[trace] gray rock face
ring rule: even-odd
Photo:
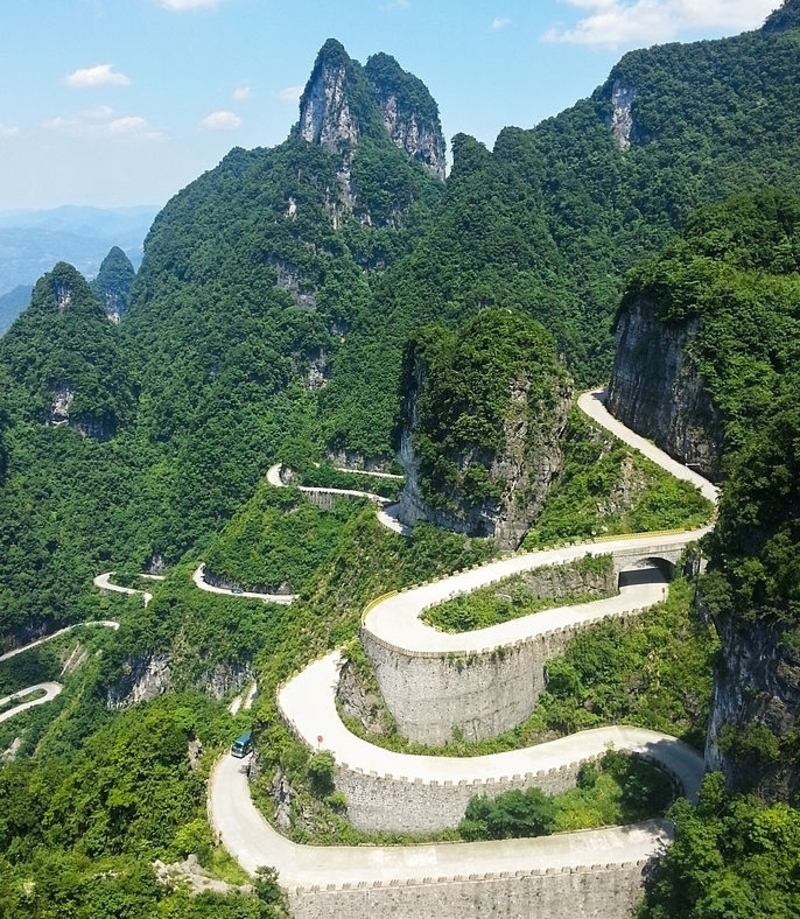
[[[721,664],[717,667],[705,753],[707,769],[723,771],[730,786],[741,789],[755,788],[766,800],[791,800],[800,789],[800,774],[792,768],[757,753],[758,748],[764,749],[770,733],[776,739],[791,737],[800,729],[800,651],[797,644],[797,634],[778,622],[744,622],[727,617],[715,623],[722,645]],[[725,743],[725,726],[740,732],[756,729],[761,732],[759,742],[754,748],[734,751]]]
[[[722,425],[720,415],[692,358],[690,345],[699,328],[699,322],[694,320],[678,325],[667,325],[656,318],[652,304],[639,299],[619,318],[617,330],[617,347],[608,396],[608,405],[611,412],[627,426],[641,435],[650,438],[660,447],[681,461],[696,468],[712,480],[718,477],[722,435]]]
[[[108,689],[106,703],[109,708],[122,709],[143,701],[148,701],[162,694],[169,688],[171,680],[170,657],[164,654],[134,656],[125,663],[123,676],[115,684]]]
[[[70,414],[70,410],[75,394],[71,383],[65,382],[60,384],[52,395],[51,405],[45,419],[47,426],[57,427],[65,424],[85,436],[101,442],[109,440],[114,434],[113,426],[108,420],[84,415],[77,418]]]
[[[303,139],[310,143],[318,144],[333,152],[338,152],[345,143],[356,144],[359,136],[358,126],[352,113],[347,91],[347,73],[345,65],[325,60],[316,68],[301,100],[299,130]]]
[[[107,689],[106,703],[109,708],[123,709],[142,701],[148,701],[164,693],[173,685],[176,669],[180,671],[181,661],[175,662],[171,655],[163,653],[130,656],[123,667],[123,675]],[[196,687],[210,696],[217,699],[241,690],[255,678],[249,664],[219,664],[205,670],[193,681]]]
[[[446,174],[446,162],[445,143],[441,130],[430,127],[422,127],[414,113],[404,118],[400,113],[397,99],[393,94],[381,100],[381,111],[386,129],[393,142],[411,157],[419,162],[444,181]]]
[[[550,416],[548,424],[535,427],[529,424],[528,398],[530,382],[520,378],[512,383],[511,407],[504,423],[503,448],[492,459],[467,450],[456,459],[462,472],[472,463],[490,463],[489,478],[492,483],[502,482],[501,499],[489,499],[477,504],[467,504],[459,491],[447,495],[449,508],[431,507],[423,495],[419,480],[419,460],[414,451],[414,432],[418,424],[417,401],[426,374],[421,365],[416,368],[415,384],[407,395],[404,416],[406,421],[400,434],[399,458],[406,475],[406,482],[399,501],[398,519],[408,526],[422,519],[451,531],[479,537],[495,537],[501,550],[515,550],[540,512],[548,490],[563,465],[562,439],[572,398],[571,386],[565,382],[555,401],[556,407]]]
[[[626,85],[620,80],[614,80],[611,99],[613,110],[610,127],[617,142],[623,151],[630,148],[634,129],[634,122],[632,112],[633,103],[636,97],[636,89]]]

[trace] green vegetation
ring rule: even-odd
[[[98,273],[91,286],[98,294],[107,312],[118,317],[122,316],[127,308],[135,276],[135,271],[129,257],[117,246],[113,246],[101,264]]]
[[[68,405],[69,421],[99,439],[108,439],[117,429],[133,420],[134,390],[130,362],[122,346],[119,330],[109,323],[99,300],[82,276],[71,266],[61,262],[36,283],[29,306],[0,340],[0,364],[11,379],[14,391],[4,399],[18,417],[39,422],[53,419],[53,401],[59,392]]]
[[[570,415],[564,441],[564,468],[548,494],[541,514],[525,538],[523,546],[528,549],[543,548],[573,540],[582,541],[592,537],[674,529],[692,529],[707,523],[713,514],[713,505],[688,483],[678,480],[598,427],[575,408]]]
[[[294,488],[275,488],[262,479],[253,496],[210,543],[205,555],[207,571],[250,590],[269,593],[299,593],[312,575],[324,564],[339,542],[342,526],[362,510],[363,502],[349,498],[337,499],[332,510],[324,511],[317,508]]]
[[[509,448],[507,425],[526,431],[524,444],[517,451],[527,458],[537,450],[553,449],[559,433],[559,405],[568,392],[567,376],[557,357],[553,341],[543,328],[520,313],[499,309],[486,309],[453,333],[440,326],[425,328],[412,336],[404,352],[401,389],[405,396],[403,427],[410,431],[419,462],[418,477],[421,494],[431,507],[467,508],[490,501],[500,506],[508,482],[492,468]],[[524,504],[540,497],[535,493],[514,496]]]
[[[671,919],[676,916],[693,919],[747,919],[755,915],[789,919],[797,914],[800,890],[797,866],[800,859],[800,812],[783,804],[765,807],[752,797],[734,795],[725,790],[723,775],[715,772],[704,779],[697,808],[684,801],[678,801],[669,812],[676,825],[674,842],[664,857],[660,872],[648,890],[646,901],[638,915],[643,919]]]
[[[389,714],[377,710],[375,722],[385,724],[385,734],[367,733],[359,721],[344,715],[343,720],[350,731],[370,742],[398,752],[423,755],[478,756],[518,749],[586,729],[620,723],[633,724],[675,736],[703,751],[712,689],[712,665],[720,647],[711,625],[701,622],[693,607],[694,585],[679,576],[671,585],[666,600],[633,619],[603,621],[587,627],[575,637],[563,655],[551,659],[546,666],[546,690],[540,695],[535,711],[518,727],[501,735],[475,743],[458,736],[440,748],[408,742],[397,733],[395,723]],[[375,693],[377,684],[366,656],[347,648],[365,691]]]
[[[123,323],[109,323],[97,296],[74,270],[60,263],[38,283],[31,304],[0,342],[0,635],[17,643],[35,630],[90,619],[120,617],[119,633],[101,630],[2,663],[0,682],[6,694],[59,672],[79,640],[87,653],[58,698],[0,726],[0,751],[20,737],[18,761],[0,767],[0,914],[5,918],[267,917],[277,913],[275,876],[260,872],[253,897],[190,894],[156,884],[150,862],[196,853],[206,869],[232,875],[206,827],[203,796],[209,761],[241,727],[209,693],[256,670],[262,691],[251,718],[264,769],[255,791],[265,802],[277,772],[298,788],[292,833],[297,840],[353,841],[324,761],[313,759],[278,718],[273,694],[278,683],[318,652],[354,637],[362,605],[379,594],[486,560],[495,546],[418,525],[409,541],[380,528],[371,505],[322,516],[259,486],[268,464],[280,460],[302,468],[332,449],[387,460],[402,398],[398,383],[407,341],[438,371],[424,433],[425,477],[470,500],[500,497],[486,465],[498,451],[512,383],[535,367],[530,390],[543,406],[564,379],[557,354],[582,385],[605,377],[611,359],[611,318],[621,296],[652,298],[669,324],[700,319],[693,355],[725,418],[725,488],[701,599],[716,622],[750,638],[755,627],[769,628],[789,664],[798,647],[797,470],[798,213],[798,2],[790,0],[763,30],[723,41],[661,47],[626,55],[596,94],[531,130],[505,129],[491,152],[464,134],[453,141],[454,167],[445,186],[398,150],[384,132],[377,101],[388,92],[434,127],[437,110],[422,86],[382,54],[360,69],[336,42],[325,46],[324,60],[344,67],[362,143],[333,152],[293,135],[275,150],[237,150],[174,197],[154,222]],[[548,667],[548,689],[529,722],[479,751],[493,752],[597,724],[626,721],[673,733],[702,748],[717,642],[693,610],[690,586],[679,580],[666,603],[630,622],[598,624]],[[797,900],[797,811],[724,795],[710,778],[697,811],[676,806],[677,842],[646,908],[651,916],[791,916]],[[567,465],[529,542],[534,545],[627,530],[687,526],[708,516],[703,502],[571,421]],[[720,742],[734,762],[770,761],[790,787],[796,758],[796,728],[780,739],[755,709],[720,733]],[[243,581],[299,582],[303,597],[290,608],[206,594],[192,586],[189,575],[205,552]],[[90,585],[98,571],[137,572],[163,560],[170,573],[146,610],[139,598],[101,597]],[[170,684],[161,698],[117,712],[107,701],[127,697],[134,668],[168,663]],[[610,130],[614,84],[634,90],[630,147],[622,152]],[[624,281],[626,269],[665,246],[696,206],[769,185],[782,189],[735,199],[692,218],[683,237]],[[46,427],[55,395],[70,388],[72,426]],[[453,459],[465,443],[482,453],[467,475]],[[338,178],[348,171],[356,203],[351,213]],[[447,752],[480,752],[455,738]],[[267,567],[278,556],[292,565],[282,571]],[[206,752],[189,759],[198,739]]]
[[[537,788],[506,792],[495,798],[475,797],[471,799],[459,828],[460,835],[468,841],[549,835],[554,832],[569,831],[632,823],[662,815],[674,797],[672,782],[664,773],[639,759],[614,750],[608,750],[597,764],[587,763],[580,768],[576,788],[554,795],[547,795]]]
[[[530,585],[530,576],[516,575],[494,584],[452,599],[425,611],[422,618],[427,624],[448,632],[461,632],[484,628],[556,607],[590,602],[616,593],[616,586],[608,584],[613,574],[613,564],[610,556],[587,556],[574,562],[533,571],[535,583]],[[575,592],[564,592],[558,589],[560,584],[573,580],[573,575],[576,581],[583,584],[586,590]]]
[[[382,477],[344,471],[335,467],[328,461],[324,461],[318,464],[303,469],[301,477],[302,485],[310,487],[331,488],[360,491],[379,495],[393,501],[397,500],[402,487],[402,481]]]

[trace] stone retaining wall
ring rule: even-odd
[[[642,897],[643,880],[648,870],[649,862],[612,865],[598,864],[587,868],[448,877],[432,877],[417,881],[348,885],[319,888],[293,888],[287,892],[293,919],[365,919],[483,919],[490,916],[494,919],[515,919],[534,916],[541,919],[630,919]]]
[[[359,768],[337,762],[335,778],[336,789],[344,793],[348,802],[347,814],[349,822],[357,828],[366,831],[378,830],[408,834],[424,834],[457,827],[471,798],[478,796],[493,798],[511,790],[537,787],[549,794],[556,794],[575,786],[581,763],[576,762],[557,769],[498,778],[479,779],[473,782],[462,781],[426,782],[420,779],[410,781],[404,777],[365,772]]]
[[[400,734],[410,741],[440,746],[453,739],[455,730],[471,741],[494,737],[520,724],[533,710],[539,695],[545,687],[544,669],[547,661],[562,653],[576,634],[599,620],[587,618],[586,622],[559,629],[483,653],[457,654],[437,652],[409,652],[378,638],[362,627],[360,639],[372,663],[385,702],[395,719]],[[641,610],[614,617],[619,620],[638,615]]]

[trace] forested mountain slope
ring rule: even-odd
[[[800,182],[796,168],[800,130],[800,79],[797,66],[800,38],[790,3],[768,28],[719,41],[667,45],[629,53],[615,66],[604,85],[571,109],[528,130],[505,128],[490,152],[471,138],[460,136],[453,140],[454,165],[434,227],[409,258],[403,260],[382,279],[372,310],[353,331],[343,350],[343,364],[364,368],[378,360],[398,362],[407,332],[432,320],[454,323],[487,305],[517,306],[545,324],[556,336],[579,385],[593,383],[608,376],[613,350],[611,323],[628,267],[665,244],[695,208],[740,191],[774,185],[798,191]],[[348,368],[345,382],[334,376],[330,410],[334,415],[341,401],[355,399],[360,385]],[[380,449],[380,428],[373,429],[371,441],[358,440],[358,433],[340,424],[332,435],[368,452]],[[387,375],[380,391],[380,419],[391,415],[394,395]]]

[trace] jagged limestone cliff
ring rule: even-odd
[[[765,799],[794,801],[800,788],[800,722],[800,567],[797,562],[800,539],[800,453],[800,386],[796,372],[800,353],[800,199],[779,191],[738,196],[694,215],[683,234],[657,258],[639,267],[631,276],[617,319],[618,347],[609,395],[610,409],[626,423],[685,461],[695,462],[708,473],[724,474],[717,528],[705,544],[709,569],[700,586],[700,606],[713,620],[721,643],[706,748],[707,766],[723,771],[731,788],[755,791]]]
[[[373,55],[365,68],[352,59],[338,41],[330,38],[320,51],[300,101],[300,112],[297,133],[306,142],[318,145],[336,157],[338,189],[330,208],[337,226],[352,211],[364,224],[402,223],[403,209],[401,200],[386,214],[376,207],[373,185],[377,182],[384,196],[390,185],[403,186],[403,165],[400,160],[392,171],[378,165],[381,176],[376,175],[375,151],[389,145],[442,180],[445,175],[445,144],[440,125],[437,105],[422,82],[402,69],[393,58],[385,54]]]
[[[403,405],[397,443],[407,482],[401,496],[399,518],[407,524],[423,519],[455,531],[477,536],[494,536],[502,549],[516,549],[541,508],[549,486],[562,467],[561,439],[572,397],[571,384],[544,329],[522,315],[491,308],[480,313],[455,334],[436,326],[416,334],[406,348],[402,381]]]
[[[633,301],[619,316],[616,331],[617,347],[608,394],[608,406],[612,413],[634,431],[653,440],[659,447],[713,479],[718,477],[722,440],[722,424],[719,411],[707,389],[704,379],[692,355],[691,345],[697,335],[701,320],[697,318],[667,325],[659,318],[653,302],[643,297]]]
[[[380,53],[370,57],[365,67],[365,74],[377,93],[385,127],[394,144],[443,180],[446,173],[446,148],[439,118],[438,107],[424,83],[416,77],[402,69],[391,55]]]

